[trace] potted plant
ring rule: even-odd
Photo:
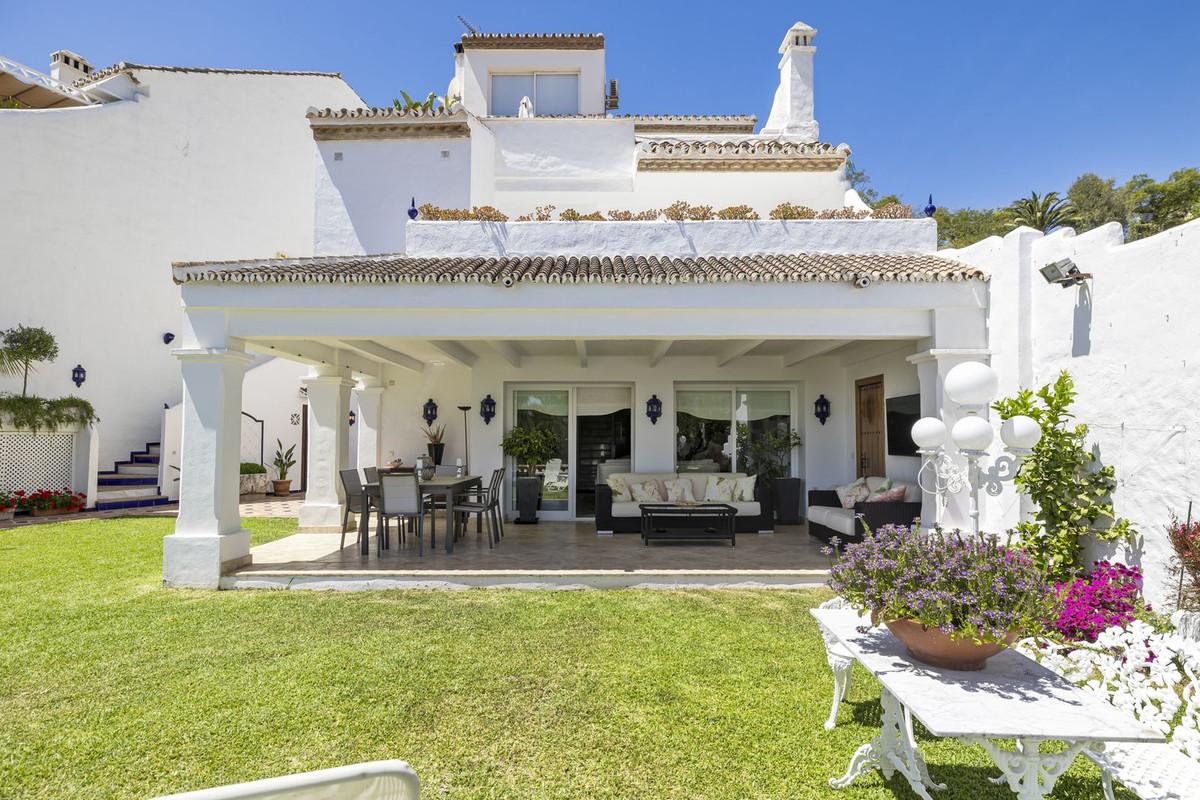
[[[518,517],[516,522],[520,524],[537,523],[537,511],[540,499],[542,479],[536,476],[537,469],[545,464],[558,453],[558,436],[549,428],[526,425],[517,425],[509,431],[502,441],[503,452],[514,459],[517,471],[516,488]]]
[[[427,439],[427,451],[435,466],[441,465],[445,447],[444,441],[445,425],[436,427],[432,426],[427,427],[423,432]]]
[[[263,465],[253,462],[242,462],[240,466],[239,493],[243,495],[250,494],[266,494],[270,484],[266,469]]]
[[[72,492],[68,487],[61,490],[52,490],[42,489],[27,495],[22,492],[16,492],[18,510],[25,511],[35,517],[70,514],[76,513],[82,509],[86,501],[86,494]]]
[[[293,457],[296,445],[292,445],[285,451],[280,439],[277,439],[277,449],[273,461],[273,465],[277,471],[277,479],[273,481],[273,491],[275,495],[289,495],[291,481],[288,477],[289,471],[296,463]]]
[[[1027,551],[994,535],[964,536],[959,532],[921,531],[918,527],[886,526],[877,531],[866,530],[863,542],[848,545],[831,567],[828,585],[861,613],[869,614],[873,624],[884,623],[915,659],[936,666],[960,670],[981,670],[987,659],[1020,638],[1036,635],[1044,630],[1046,620],[1054,618],[1055,591]],[[836,544],[825,552],[836,553]]]
[[[737,447],[746,472],[755,475],[771,489],[777,521],[784,524],[801,524],[800,506],[803,493],[803,479],[789,476],[792,452],[803,444],[802,436],[794,430],[766,431],[751,438],[746,423],[738,423]]]
[[[0,490],[0,522],[11,521],[14,517],[17,505],[17,500],[7,491]]]

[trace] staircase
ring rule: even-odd
[[[169,504],[169,499],[161,494],[158,479],[161,447],[159,443],[148,443],[144,451],[131,452],[129,460],[116,462],[112,471],[98,472],[96,507],[97,511],[122,509]]]

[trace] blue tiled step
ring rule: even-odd
[[[98,511],[113,510],[147,507],[163,505],[170,503],[169,497],[161,496],[146,497],[109,501],[98,500],[94,509]]]
[[[159,455],[146,453],[131,453],[131,460],[133,463],[158,464],[160,460]]]
[[[157,485],[157,476],[153,475],[142,476],[140,475],[123,475],[116,473],[98,475],[98,486],[153,486]]]

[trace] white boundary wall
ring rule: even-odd
[[[1199,219],[1143,240],[1124,244],[1120,226],[1114,222],[1078,236],[1068,229],[1045,236],[1025,228],[948,254],[987,269],[992,273],[990,327],[993,363],[1001,373],[1003,395],[1020,386],[1039,387],[1054,380],[1062,369],[1072,373],[1079,395],[1074,409],[1077,420],[1090,425],[1090,438],[1101,463],[1114,466],[1119,484],[1114,499],[1116,513],[1133,521],[1140,535],[1133,547],[1089,544],[1088,559],[1108,557],[1141,564],[1147,572],[1147,596],[1157,608],[1173,605],[1175,583],[1168,575],[1171,553],[1166,530],[1173,516],[1185,517],[1189,500],[1200,501],[1197,479],[1200,470],[1200,360],[1190,351],[1200,338],[1196,285],[1200,275],[1200,223]],[[1066,289],[1045,283],[1037,269],[1060,258],[1069,258],[1084,272],[1095,275],[1085,286]],[[1010,497],[992,510],[996,527],[1016,522],[1017,501]]]

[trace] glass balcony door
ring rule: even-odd
[[[551,431],[557,443],[554,455],[543,463],[514,465],[521,476],[530,473],[542,480],[542,494],[541,509],[549,511],[567,511],[569,507],[569,493],[571,462],[570,389],[526,389],[513,390],[514,426],[537,428]],[[515,482],[510,482],[513,488],[515,498]]]
[[[794,474],[792,451],[783,446],[782,451],[772,446],[786,441],[792,429],[793,390],[789,388],[720,386],[676,388],[676,469],[681,472],[727,472],[740,471],[755,475],[764,470],[763,459],[770,458],[788,475]]]

